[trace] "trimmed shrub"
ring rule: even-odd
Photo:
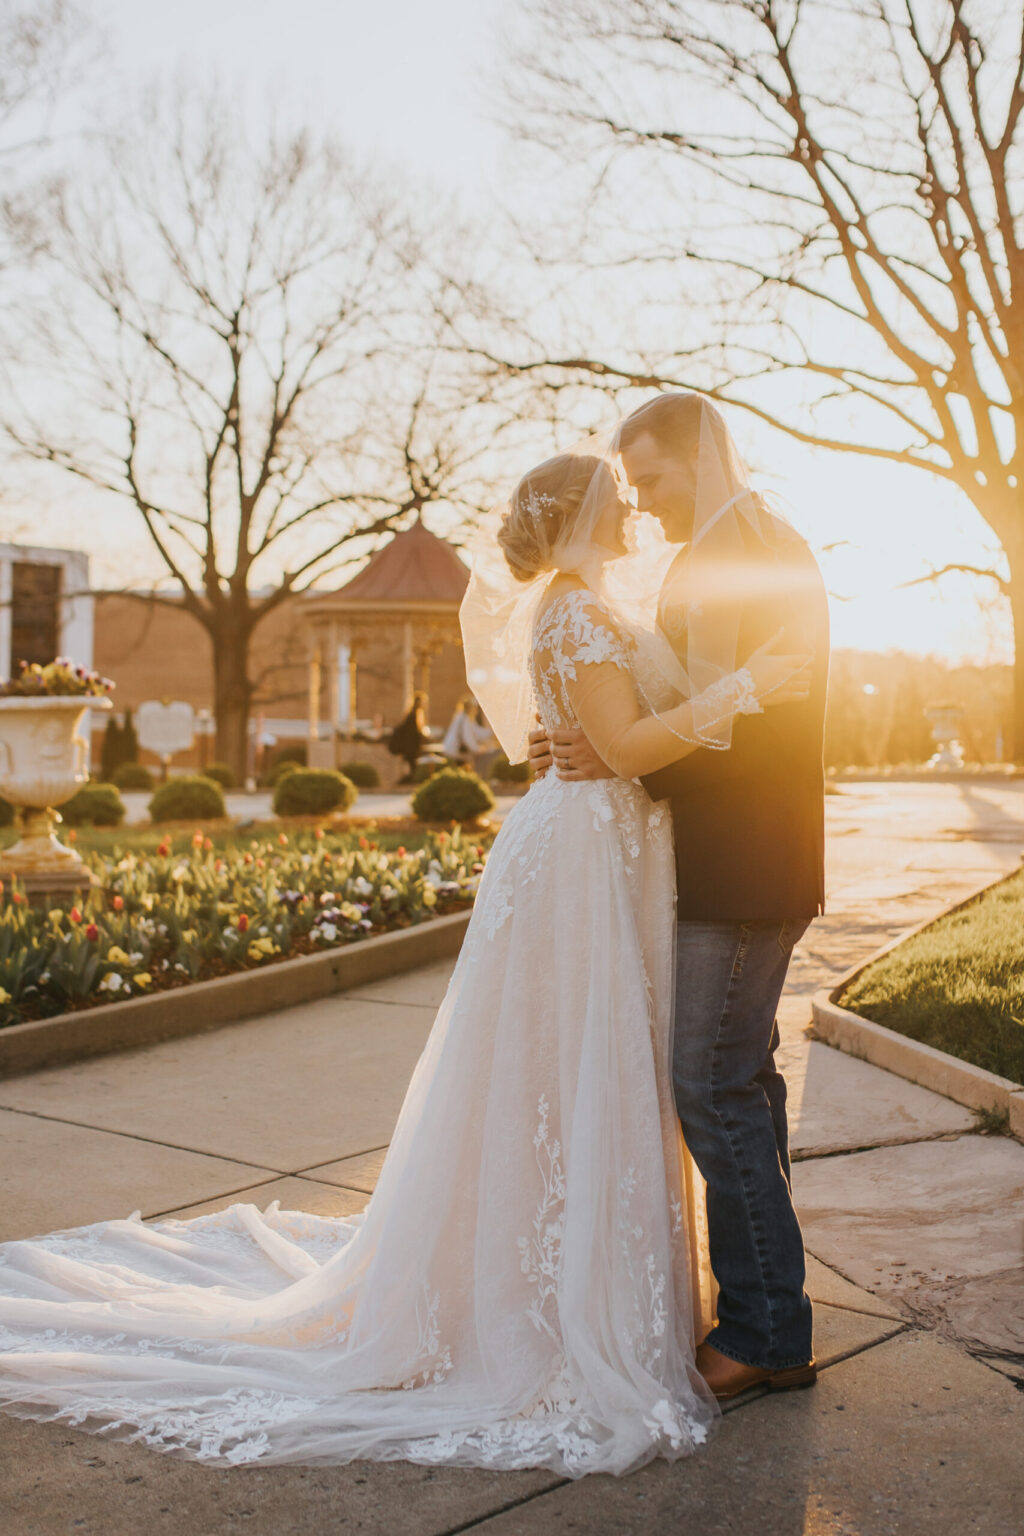
[[[82,786],[70,800],[59,807],[61,818],[66,825],[75,827],[87,824],[99,826],[119,826],[124,819],[125,808],[117,786],[113,783],[89,782]]]
[[[225,818],[227,814],[221,786],[210,779],[197,774],[173,779],[159,786],[150,802],[149,811],[152,822],[163,822],[183,820],[204,820]]]
[[[454,766],[447,758],[429,758],[424,760],[417,762],[410,777],[404,781],[416,785],[422,784],[428,781],[438,772],[447,767]]]
[[[273,806],[275,814],[282,816],[315,815],[336,811],[348,811],[359,795],[356,786],[342,774],[333,770],[312,769],[293,766],[292,770],[279,779],[274,791]]]
[[[412,798],[412,809],[417,818],[424,821],[472,821],[494,808],[495,801],[491,789],[471,770],[446,767],[436,773],[416,791]]]
[[[144,790],[151,791],[154,787],[154,776],[146,766],[137,762],[127,762],[121,764],[114,772],[111,782],[116,785],[119,790]]]
[[[15,820],[15,807],[5,800],[0,797],[0,827],[6,827],[12,825]]]
[[[212,780],[224,789],[233,789],[236,785],[236,778],[233,770],[228,764],[220,763],[212,763],[202,770],[203,776]]]
[[[284,761],[274,765],[269,774],[266,781],[269,786],[274,788],[287,776],[303,765],[290,761]]]
[[[515,783],[525,783],[531,780],[531,772],[528,762],[511,764],[505,754],[500,754],[493,763],[490,773],[491,779],[498,782]]]
[[[380,783],[380,775],[376,767],[369,763],[357,761],[341,764],[341,773],[360,789],[378,787]]]

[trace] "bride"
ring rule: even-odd
[[[713,1297],[703,1232],[703,1190],[682,1145],[669,1082],[675,882],[670,818],[634,780],[717,738],[724,719],[806,694],[802,661],[766,646],[693,698],[652,618],[672,549],[647,536],[624,504],[612,454],[586,444],[535,468],[516,487],[495,544],[478,558],[463,612],[469,679],[506,751],[522,759],[535,709],[548,729],[579,724],[617,777],[571,784],[547,773],[508,815],[489,858],[460,958],[412,1079],[375,1194],[360,1217],[332,1219],[242,1204],[191,1221],[119,1219],[0,1247],[0,1409],[29,1419],[60,1421],[211,1463],[338,1462],[364,1458],[620,1475],[655,1456],[679,1458],[705,1441],[718,1408],[694,1366],[694,1348],[710,1325]]]

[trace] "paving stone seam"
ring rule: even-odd
[[[218,1192],[210,1196],[208,1200],[219,1200],[250,1191],[257,1191],[265,1185],[269,1186],[279,1181],[276,1175],[274,1178],[262,1180],[254,1186],[251,1181],[241,1185],[237,1188]],[[183,1209],[183,1205],[179,1204],[146,1215],[143,1219],[146,1223],[169,1217],[175,1217],[175,1214]],[[191,1203],[209,1203],[206,1199]]]
[[[291,1170],[291,1176],[301,1177],[323,1167],[332,1161],[337,1162],[348,1161],[382,1151],[386,1151],[391,1143],[385,1143],[355,1152],[346,1153],[341,1157],[334,1159],[321,1159],[316,1163],[297,1169]]]
[[[436,1013],[439,1005],[432,1003],[424,1003],[402,998],[392,998],[370,997],[361,994],[357,991],[338,993],[339,997],[386,1007],[403,1006],[427,1010]]]
[[[555,1492],[571,1484],[573,1480],[568,1478],[562,1478],[547,1487],[535,1490],[492,1511],[470,1521],[430,1533],[430,1536],[460,1536],[464,1533],[480,1527],[503,1516],[510,1511],[515,1510]]]
[[[131,1140],[231,1163],[263,1172],[270,1172],[279,1177],[286,1176],[286,1171],[275,1169],[264,1163],[253,1163],[235,1156],[226,1155],[206,1149],[174,1143],[132,1132],[44,1113],[40,1111],[24,1109],[0,1103],[0,1111],[84,1129],[89,1129],[102,1134],[116,1136]]]
[[[875,1150],[890,1150],[896,1147],[914,1145],[925,1142],[958,1141],[964,1137],[984,1136],[986,1132],[966,1128],[962,1130],[930,1133],[894,1140],[881,1140],[855,1146],[825,1149],[821,1151],[797,1149],[790,1149],[791,1162],[816,1161],[856,1155]]]

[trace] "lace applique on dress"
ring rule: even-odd
[[[593,593],[581,587],[556,598],[541,617],[535,634],[531,659],[531,672],[542,722],[547,729],[576,728],[579,724],[568,697],[566,684],[576,679],[578,665],[611,662],[627,671],[631,669],[629,649],[609,618],[605,623],[595,616],[598,611]]]

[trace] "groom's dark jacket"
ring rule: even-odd
[[[823,733],[828,664],[828,607],[823,581],[810,548],[789,526],[773,520],[776,537],[770,546],[750,532],[745,536],[747,563],[735,586],[742,591],[736,666],[740,666],[752,652],[785,625],[784,649],[815,654],[809,701],[770,707],[761,715],[736,717],[729,751],[703,748],[642,780],[654,800],[669,799],[674,824],[680,921],[775,920],[812,917],[824,911],[824,808]],[[687,635],[672,594],[687,557],[683,554],[671,571],[658,606],[662,625],[684,662]]]

